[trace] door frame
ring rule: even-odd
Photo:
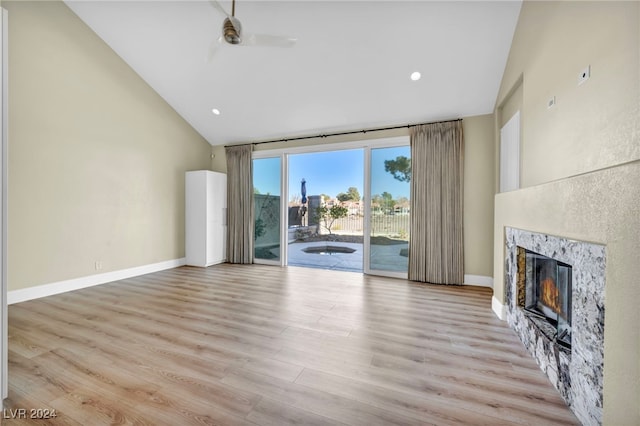
[[[395,278],[408,279],[408,272],[403,272],[380,270],[371,269],[371,239],[371,202],[364,202],[364,214],[365,218],[364,227],[364,248],[363,271],[366,274]],[[409,135],[404,139],[391,141],[387,144],[382,144],[374,146],[370,146],[365,149],[365,175],[364,192],[367,200],[371,200],[372,195],[371,192],[371,151],[374,149],[380,149],[404,146],[410,146],[409,141]]]
[[[411,143],[409,135],[400,136],[322,144],[283,148],[257,150],[252,152],[252,159],[259,159],[281,157],[281,184],[280,215],[281,219],[280,252],[280,261],[272,261],[255,258],[254,263],[284,266],[288,265],[288,207],[288,179],[289,155],[360,149],[363,150],[364,161],[363,192],[363,200],[369,200],[371,196],[370,191],[370,161],[371,149],[399,146],[407,146]],[[407,274],[389,271],[371,270],[370,265],[370,203],[364,201],[365,210],[363,229],[364,236],[363,247],[363,274],[378,275],[399,278],[407,278]]]
[[[284,249],[287,245],[288,233],[283,231],[288,229],[288,213],[286,196],[288,189],[288,182],[286,178],[288,175],[288,158],[283,152],[263,151],[254,151],[252,154],[252,160],[260,159],[279,158],[280,160],[280,234],[279,238],[280,244],[280,260],[275,260],[263,259],[254,257],[254,263],[277,266],[283,266],[287,265],[287,258],[288,250]]]

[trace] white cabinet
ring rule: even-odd
[[[186,259],[186,265],[205,267],[226,261],[226,234],[227,230],[226,221],[226,174],[202,170],[186,172]]]

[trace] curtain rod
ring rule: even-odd
[[[405,128],[409,128],[414,126],[445,123],[451,122],[462,121],[461,117],[460,119],[456,119],[437,121],[433,122],[412,124],[393,126],[359,130],[355,131],[336,132],[332,133],[309,136],[304,136],[288,138],[277,139],[258,142],[251,143],[251,145],[257,145],[271,143],[283,142],[285,143],[291,141],[303,140],[319,138],[323,138],[337,136],[341,136],[361,133],[365,134],[371,132],[375,132],[400,129]],[[225,148],[229,146],[234,146],[232,145],[225,145]]]

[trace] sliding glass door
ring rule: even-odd
[[[292,265],[323,269],[363,272],[363,212],[361,195],[363,191],[363,148],[355,149],[328,150],[288,155],[288,241],[287,264]]]
[[[408,269],[411,161],[408,136],[340,144],[255,152],[253,163],[254,196],[255,262],[279,265],[290,265],[364,272],[370,274],[406,278]]]
[[[367,188],[368,197],[367,210],[368,225],[365,243],[367,258],[365,262],[365,273],[406,278],[408,269],[408,256],[410,213],[410,189],[411,169],[410,150],[409,146],[393,146],[369,149],[369,158],[367,172],[369,184]]]
[[[273,157],[253,159],[254,205],[254,257],[257,263],[266,263],[281,264],[281,233],[283,228],[281,222],[281,186],[282,164],[281,157]]]

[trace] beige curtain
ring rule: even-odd
[[[228,263],[253,264],[254,254],[254,235],[253,202],[252,155],[252,145],[226,147],[227,171],[227,257]]]
[[[464,148],[462,122],[460,120],[411,127],[410,137],[412,171],[411,190],[411,213],[409,259],[409,280],[440,284],[464,284],[463,217],[463,152]]]

